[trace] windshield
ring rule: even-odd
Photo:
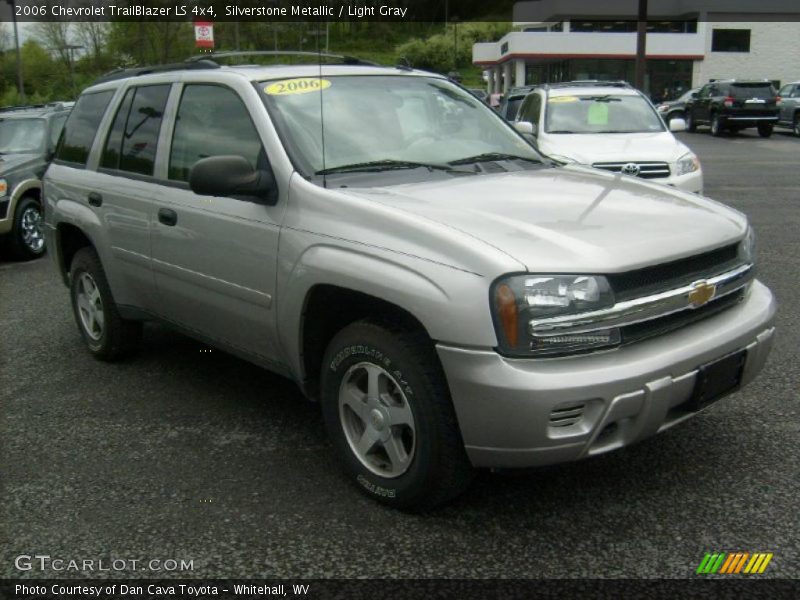
[[[547,99],[545,131],[549,133],[574,133],[578,134],[597,133],[628,133],[664,131],[664,126],[655,110],[643,97],[636,95],[595,94],[597,95],[576,95],[552,96]]]
[[[518,157],[526,161],[539,162],[541,158],[530,145],[484,103],[468,92],[443,79],[411,76],[353,76],[349,75],[261,82],[258,87],[297,168],[308,176],[351,166],[376,170],[429,167],[447,171],[450,163],[486,160],[490,154],[496,160]],[[324,116],[324,133],[320,126],[320,110]],[[325,151],[323,164],[322,144],[323,138]]]
[[[37,153],[41,151],[46,135],[46,129],[44,120],[38,119],[0,119],[0,154],[9,154]]]

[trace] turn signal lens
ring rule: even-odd
[[[499,320],[506,338],[506,342],[512,347],[516,347],[518,342],[518,316],[516,299],[512,290],[508,285],[503,284],[497,287],[495,294],[495,306]]]

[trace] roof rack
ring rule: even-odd
[[[631,84],[626,81],[620,80],[609,81],[595,80],[574,80],[576,81],[561,82],[542,84],[542,87],[550,89],[566,87],[615,87],[632,88]]]
[[[55,111],[66,110],[70,108],[72,103],[68,102],[51,102],[47,103],[26,105],[17,105],[0,107],[0,112],[18,112],[36,110],[50,110]],[[70,107],[66,105],[70,103]]]
[[[135,77],[149,74],[182,70],[192,70],[215,69],[221,68],[219,64],[211,60],[206,60],[201,57],[196,60],[190,60],[185,62],[120,69],[113,70],[103,75],[94,81],[92,85],[131,77]]]
[[[201,54],[186,60],[191,63],[212,59],[252,56],[303,56],[317,58],[335,59],[341,63],[347,65],[356,65],[379,66],[377,63],[366,61],[352,56],[306,51],[224,51]]]

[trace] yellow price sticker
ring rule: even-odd
[[[548,103],[567,103],[574,102],[578,101],[578,98],[574,96],[558,96],[556,97],[552,97],[548,99]]]
[[[326,79],[314,78],[295,78],[271,83],[264,88],[264,92],[269,95],[284,95],[301,94],[319,91],[327,88],[331,86],[331,81]]]

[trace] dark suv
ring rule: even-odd
[[[28,260],[41,256],[45,250],[44,236],[41,227],[41,178],[52,156],[60,134],[73,103],[52,103],[43,105],[0,108],[0,238],[16,259]]]
[[[769,137],[778,120],[777,93],[771,82],[767,80],[718,80],[706,84],[688,100],[686,107],[687,131],[694,132],[701,125],[708,125],[712,135],[719,136],[726,130],[737,132],[746,128],[757,127],[760,137]]]

